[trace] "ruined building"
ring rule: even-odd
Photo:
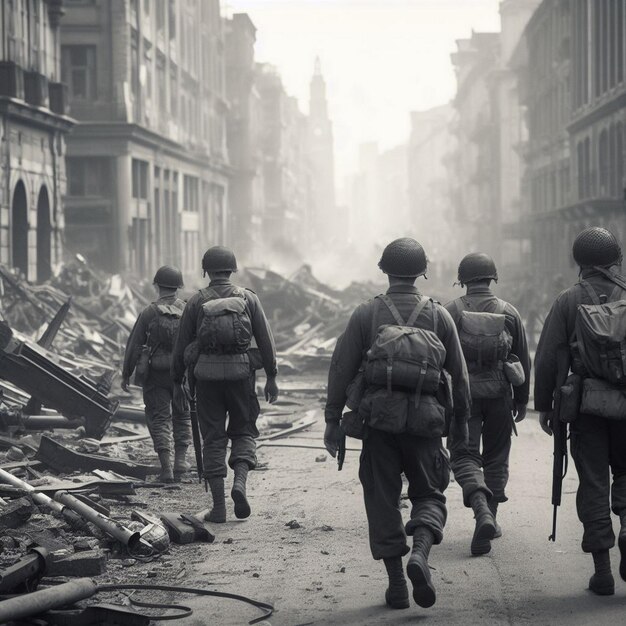
[[[67,95],[61,82],[59,28],[64,9],[62,0],[3,0],[0,7],[1,56],[0,65],[0,129],[1,137],[0,162],[3,179],[0,189],[0,262],[15,267],[30,280],[42,281],[49,277],[53,266],[61,257],[61,233],[64,221],[62,199],[65,192],[65,136],[74,123],[67,115]]]
[[[152,2],[148,0],[96,0],[72,4],[61,31],[63,79],[68,85],[72,116],[81,121],[68,141],[68,189],[66,215],[67,248],[82,253],[100,266],[111,271],[130,270],[145,276],[165,261],[179,265],[189,280],[199,279],[199,260],[206,246],[225,242],[227,234],[227,200],[229,171],[226,148],[226,103],[224,65],[224,34],[219,0]]]

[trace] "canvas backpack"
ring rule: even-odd
[[[378,307],[386,306],[398,324],[377,326],[377,310],[374,315],[373,327],[375,339],[367,354],[365,369],[365,375],[368,386],[385,387],[390,395],[394,388],[400,387],[415,392],[415,401],[417,405],[422,394],[436,394],[439,386],[442,371],[446,356],[446,349],[437,334],[437,316],[435,303],[427,298],[422,298],[406,321],[402,317],[389,295],[377,296]],[[432,311],[433,330],[414,327],[415,322],[420,314],[429,303]]]
[[[252,324],[248,311],[248,303],[244,289],[236,289],[231,296],[221,297],[211,288],[200,291],[205,299],[202,305],[197,328],[197,342],[199,355],[194,368],[194,375],[198,380],[220,382],[244,380],[250,376],[251,370],[248,352],[253,338]]]
[[[573,360],[577,370],[581,372],[581,365],[585,378],[599,379],[617,387],[626,387],[626,282],[608,272],[603,272],[616,286],[607,300],[603,302],[591,285],[583,279],[579,283],[589,296],[593,304],[578,304],[574,334],[572,338]]]
[[[506,317],[504,313],[507,304],[498,298],[495,312],[472,311],[468,300],[464,297],[458,299],[456,303],[460,313],[458,326],[460,342],[464,356],[468,365],[472,398],[479,399],[485,399],[501,397],[503,393],[509,386],[504,372],[504,364],[509,357],[512,348],[513,338],[506,326]]]
[[[158,303],[151,304],[155,314],[148,327],[148,344],[152,349],[150,360],[150,368],[157,371],[164,371],[170,369],[172,352],[185,304],[182,300],[178,299],[173,304]]]

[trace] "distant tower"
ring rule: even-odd
[[[333,134],[332,123],[329,118],[326,94],[326,84],[321,71],[321,64],[320,59],[316,57],[313,76],[310,85],[310,98],[308,128],[309,155],[311,166],[311,192],[312,200],[311,223],[315,230],[315,235],[319,237],[329,236],[344,225],[337,220],[335,201],[335,183]]]

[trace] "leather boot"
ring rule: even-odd
[[[620,514],[621,525],[621,529],[619,534],[618,543],[619,550],[621,555],[619,573],[622,580],[626,581],[626,511],[622,511]]]
[[[502,537],[502,530],[497,520],[498,503],[492,499],[488,505],[493,515],[495,523],[495,528],[496,530],[494,535],[494,539]]]
[[[430,569],[428,565],[428,559],[430,551],[434,541],[434,535],[427,527],[417,527],[414,532],[413,537],[413,546],[407,567],[407,574],[413,586],[413,600],[421,607],[428,608],[434,605],[436,601],[436,592],[431,579]]]
[[[592,553],[594,562],[595,572],[590,579],[589,584],[589,589],[597,595],[614,595],[615,589],[615,584],[611,569],[610,559],[610,555],[608,550]]]
[[[474,557],[489,553],[491,549],[491,541],[494,537],[496,532],[495,519],[488,505],[486,496],[482,491],[478,491],[471,495],[470,503],[474,512],[475,522],[475,529],[471,544],[471,553]]]
[[[174,480],[179,481],[183,476],[189,469],[189,465],[186,460],[187,450],[187,446],[175,446],[175,453],[173,470]]]
[[[231,493],[231,496],[234,502],[234,508],[235,516],[239,519],[244,519],[250,517],[251,511],[246,494],[246,484],[249,467],[247,463],[243,462],[239,462],[234,465],[234,481]]]
[[[402,566],[402,557],[384,558],[384,563],[388,574],[389,584],[385,594],[385,601],[388,606],[395,609],[406,609],[410,607],[408,590]]]
[[[212,497],[212,508],[210,512],[205,515],[205,520],[214,523],[225,523],[226,519],[225,493],[224,488],[224,478],[210,478],[208,481]]]
[[[170,483],[174,482],[173,470],[172,469],[171,452],[168,450],[158,451],[159,460],[161,467],[161,471],[157,479],[161,482]]]

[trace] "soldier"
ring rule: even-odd
[[[228,465],[234,470],[234,481],[231,493],[236,518],[246,519],[251,513],[246,492],[247,472],[257,466],[255,439],[259,436],[256,423],[260,410],[255,388],[255,366],[250,360],[250,345],[253,338],[256,342],[261,362],[266,374],[265,399],[272,404],[278,398],[276,355],[275,345],[268,322],[258,297],[253,291],[235,286],[230,279],[232,273],[238,271],[234,253],[226,247],[215,246],[206,251],[202,261],[203,274],[209,274],[210,282],[208,288],[202,289],[189,300],[182,317],[174,354],[172,371],[174,382],[182,383],[187,367],[195,382],[198,416],[203,442],[204,475],[210,488],[213,502],[211,511],[206,515],[207,522],[222,523],[226,521],[224,482],[227,474],[226,459],[227,443],[231,439],[231,452]]]
[[[456,479],[462,488],[464,505],[473,509],[476,521],[471,546],[471,554],[478,557],[491,551],[491,539],[500,537],[503,533],[496,519],[499,503],[507,501],[505,490],[509,476],[509,459],[514,418],[517,423],[525,418],[529,396],[530,360],[525,331],[518,311],[510,304],[496,297],[490,287],[491,282],[499,279],[494,261],[485,253],[472,253],[463,258],[458,269],[458,282],[467,288],[466,295],[449,303],[445,307],[451,315],[457,327],[468,367],[472,397],[472,409],[469,424],[469,439],[467,448],[455,448],[451,454],[451,464]],[[514,359],[511,355],[517,356],[515,368],[523,370],[523,383],[513,387],[505,375]]]
[[[156,272],[153,283],[160,297],[140,314],[129,337],[126,348],[122,376],[122,389],[127,391],[132,373],[137,368],[137,374],[145,378],[137,381],[143,388],[146,420],[161,466],[160,480],[166,482],[178,481],[187,469],[186,455],[191,439],[190,416],[184,391],[181,385],[172,381],[170,369],[173,344],[185,303],[177,297],[178,289],[183,287],[182,273],[176,267],[163,266]],[[174,443],[174,466],[171,459],[172,430]]]
[[[428,565],[428,557],[432,545],[441,543],[447,515],[444,492],[449,482],[449,462],[441,437],[445,430],[444,409],[435,397],[445,368],[453,380],[454,408],[453,429],[457,431],[456,440],[462,445],[466,439],[470,404],[468,377],[456,329],[450,316],[441,305],[420,294],[415,285],[416,278],[426,274],[427,262],[424,250],[415,239],[403,238],[391,242],[384,250],[378,267],[388,276],[389,286],[387,293],[360,305],[354,312],[334,351],[328,379],[328,397],[325,410],[326,428],[323,441],[329,453],[334,457],[344,434],[340,423],[349,388],[361,369],[365,367],[367,386],[358,410],[364,422],[363,449],[360,460],[359,478],[363,486],[372,557],[383,561],[390,580],[385,599],[388,606],[399,609],[409,608],[409,596],[401,559],[408,553],[407,535],[413,535],[413,544],[406,571],[413,585],[413,597],[418,606],[429,607],[435,603],[436,595]],[[409,360],[393,361],[391,355],[378,360],[378,355],[386,342],[382,332],[390,332],[397,342],[397,355],[404,351]],[[403,472],[409,482],[408,495],[412,505],[410,520],[404,527],[399,507]],[[416,358],[421,362],[416,370],[409,361]],[[401,380],[403,371],[408,377],[406,381]],[[363,359],[371,348],[364,366]]]
[[[580,268],[580,281],[559,295],[553,305],[544,325],[536,354],[534,395],[542,429],[551,436],[554,423],[561,417],[553,414],[553,400],[562,376],[556,355],[565,352],[569,357],[565,374],[570,370],[583,379],[582,405],[586,402],[584,390],[588,383],[603,385],[605,390],[598,393],[602,411],[610,409],[614,393],[612,386],[597,380],[601,375],[588,371],[588,361],[581,361],[583,337],[577,336],[580,305],[594,305],[626,299],[625,278],[620,275],[622,251],[614,235],[604,228],[593,227],[582,231],[573,242],[573,258]],[[599,595],[613,595],[614,581],[611,569],[609,550],[616,544],[611,517],[611,510],[622,519],[618,545],[621,553],[620,576],[626,581],[626,422],[623,418],[623,408],[618,404],[618,412],[609,419],[582,406],[579,413],[570,426],[571,450],[579,478],[579,484],[576,503],[579,518],[583,525],[582,550],[593,555],[595,571],[589,582],[589,589]],[[624,376],[622,333],[617,339],[615,353],[605,343],[606,364],[616,363],[622,381]],[[588,345],[586,357],[592,357],[592,346]],[[613,476],[612,489],[609,480],[610,471]],[[569,421],[572,416],[562,416]],[[599,361],[605,360],[599,355]]]

